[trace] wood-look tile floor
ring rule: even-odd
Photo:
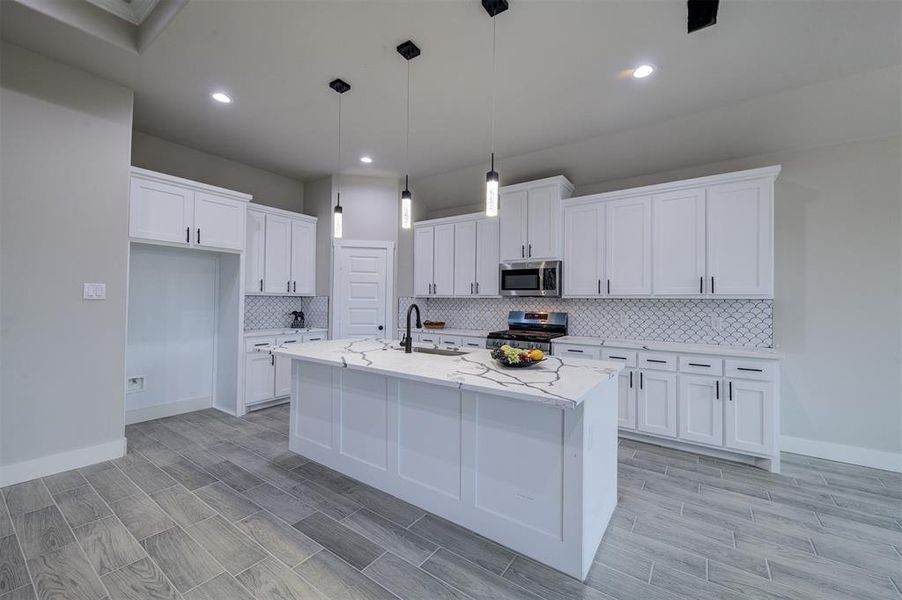
[[[81,600],[268,600],[386,598],[397,600],[468,599],[598,600],[902,599],[902,474],[785,454],[782,475],[773,475],[753,468],[627,440],[619,445],[619,505],[584,584],[413,506],[287,451],[287,405],[236,418],[209,409],[127,427],[129,455],[117,460],[4,488],[0,505],[0,600],[52,599]]]

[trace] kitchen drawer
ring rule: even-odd
[[[680,372],[717,376],[723,375],[723,361],[719,358],[707,356],[680,355],[678,362]]]
[[[763,361],[751,359],[725,359],[725,376],[731,378],[752,379],[759,380],[772,381],[776,379],[776,371],[779,364],[775,361]]]
[[[420,333],[416,339],[416,341],[423,343],[429,343],[439,345],[441,336],[435,333]]]
[[[460,347],[462,344],[462,340],[460,336],[456,336],[442,335],[439,339],[439,345],[445,347]]]
[[[303,338],[303,342],[310,342],[326,340],[328,336],[324,331],[319,333],[310,333],[304,334]]]
[[[465,348],[478,349],[486,349],[486,338],[470,337],[461,337],[461,347]]]
[[[276,339],[273,335],[268,337],[253,337],[245,339],[245,349],[246,353],[257,352],[259,348],[275,345]]]
[[[276,345],[279,346],[286,344],[290,344],[299,343],[303,342],[303,335],[283,335],[281,336],[277,336],[276,341]]]
[[[601,355],[601,349],[597,347],[553,343],[552,346],[553,355],[562,357],[566,356],[578,358],[595,359],[600,359]]]
[[[601,350],[601,358],[605,360],[609,360],[622,363],[627,367],[631,368],[635,368],[637,363],[637,352],[628,350],[610,349],[606,348]]]
[[[676,371],[676,356],[669,354],[645,352],[638,353],[638,364],[639,368],[669,371]]]

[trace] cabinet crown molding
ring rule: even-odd
[[[471,213],[418,221],[413,223],[413,228],[424,227],[429,227],[438,225],[459,223],[480,220],[493,220],[498,221],[497,217],[487,217],[484,212],[477,212],[475,213]]]
[[[770,178],[773,182],[781,171],[783,165],[775,165],[766,167],[733,172],[644,186],[569,198],[562,201],[564,207],[618,199],[635,196],[675,191],[718,184],[739,182],[748,180]]]
[[[574,184],[563,175],[559,175],[541,179],[525,181],[520,183],[507,185],[500,188],[500,194],[514,192],[519,190],[556,184],[562,186],[568,193],[572,193],[575,188]]]
[[[130,173],[132,177],[172,184],[188,189],[196,191],[208,192],[220,195],[226,196],[232,199],[246,202],[250,202],[253,197],[252,195],[191,180],[145,169],[140,167],[130,166]]]
[[[250,202],[247,207],[249,211],[253,211],[277,215],[283,216],[297,220],[306,221],[312,223],[316,223],[319,218],[316,217],[296,212],[260,204],[258,203]]]

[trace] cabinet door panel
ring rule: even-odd
[[[606,216],[606,278],[610,286],[610,296],[647,295],[651,293],[651,197],[640,197],[608,202]]]
[[[496,296],[499,292],[499,221],[495,218],[478,219],[476,226],[476,293],[480,296]]]
[[[176,186],[132,177],[130,193],[129,234],[132,238],[136,238],[160,241],[188,246],[194,238],[190,229],[193,219],[193,192]]]
[[[274,395],[274,376],[273,357],[268,353],[263,352],[259,353],[249,353],[245,355],[245,404],[252,404],[273,399]]]
[[[676,374],[668,373],[643,370],[638,372],[640,380],[640,388],[638,392],[638,419],[637,428],[641,431],[675,438],[677,434],[676,412],[677,406]]]
[[[434,270],[434,227],[428,227],[414,228],[414,296],[427,296],[431,294]]]
[[[636,375],[634,371],[630,370],[624,370],[619,373],[618,402],[618,427],[626,429],[635,430],[637,426],[637,405]]]
[[[546,186],[528,190],[527,219],[527,258],[534,260],[559,258],[558,238],[560,197],[557,186]]]
[[[711,377],[688,375],[679,375],[679,435],[680,439],[719,446],[723,446],[723,403],[721,398],[720,379]]]
[[[476,221],[469,221],[454,224],[454,255],[453,267],[454,271],[453,284],[453,294],[457,296],[469,296],[475,293],[476,271],[476,262],[477,258],[476,251]]]
[[[568,295],[588,297],[604,295],[605,289],[602,285],[604,278],[604,245],[605,233],[604,226],[605,208],[602,204],[567,207],[564,211],[564,254],[563,261],[564,275],[563,279],[564,293]]]
[[[270,293],[280,293],[285,294],[289,293],[291,243],[291,219],[282,216],[266,214],[264,291]]]
[[[203,192],[196,192],[194,199],[194,224],[195,244],[199,246],[226,249],[243,250],[245,242],[246,210],[246,203],[241,201]]]
[[[656,295],[700,296],[704,294],[705,258],[705,189],[690,189],[676,192],[655,195],[653,199],[653,231],[652,236],[653,258],[653,290]]]
[[[259,293],[263,292],[265,260],[265,213],[252,210],[247,210],[245,261],[245,293]]]
[[[305,295],[313,295],[315,291],[316,243],[316,224],[308,221],[300,220],[292,220],[291,231],[291,269],[292,294]]]
[[[522,261],[526,259],[527,215],[527,191],[522,191],[503,193],[500,202],[499,222],[500,232],[500,262]]]
[[[277,356],[275,359],[274,372],[274,398],[289,396],[291,392],[291,359]],[[303,342],[301,336],[285,336],[277,339],[277,345],[292,345]]]
[[[767,455],[773,450],[774,426],[774,392],[772,383],[729,379],[727,383],[727,394],[725,443],[728,448]]]
[[[718,296],[773,296],[773,290],[773,211],[772,184],[768,181],[759,180],[711,186],[707,190],[706,215],[708,285],[714,287],[708,291]]]
[[[433,295],[452,296],[454,291],[454,224],[435,226],[434,252],[433,259],[434,268],[433,281]]]

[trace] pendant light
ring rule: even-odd
[[[491,167],[486,176],[486,215],[490,217],[497,216],[499,208],[499,175],[494,166],[495,117],[495,68],[496,40],[495,17],[509,8],[507,0],[482,0],[482,5],[492,20],[492,76],[491,129]]]
[[[410,229],[412,225],[412,195],[409,189],[409,143],[410,121],[410,61],[421,54],[420,49],[410,40],[409,40],[396,47],[398,52],[407,62],[407,92],[406,125],[405,168],[405,187],[401,194],[401,225],[402,229]]]
[[[340,239],[343,235],[343,210],[340,204],[341,182],[340,170],[341,168],[341,99],[343,94],[351,89],[351,85],[338,78],[329,83],[329,87],[338,93],[338,135],[337,152],[336,175],[338,179],[337,201],[333,211],[333,238]]]

